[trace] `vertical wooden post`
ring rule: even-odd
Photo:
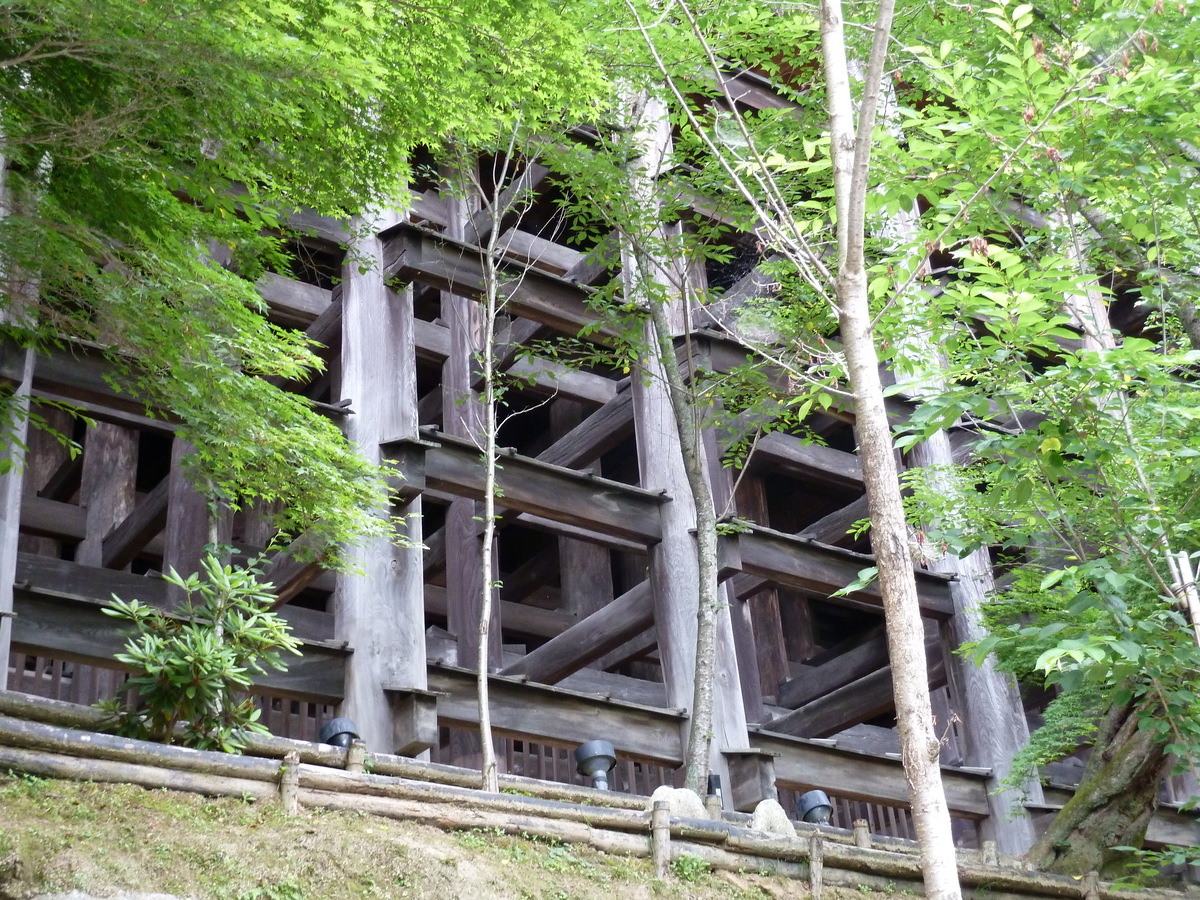
[[[810,894],[811,900],[821,900],[823,891],[823,837],[820,832],[814,832],[809,839],[809,864]]]
[[[9,471],[0,478],[0,675],[4,676],[3,684],[6,688],[11,640],[14,583],[17,563],[24,457],[23,445],[28,431],[26,413],[32,382],[34,362],[32,351],[24,349],[23,354],[23,377],[8,406],[9,422],[13,441],[3,448],[2,459],[10,465]]]
[[[671,859],[670,806],[668,802],[659,800],[653,803],[651,814],[651,847],[656,877],[660,880],[664,880],[669,876]]]
[[[193,484],[181,461],[195,450],[192,444],[176,436],[172,442],[170,471],[168,477],[168,505],[164,539],[163,571],[167,572],[172,568],[185,577],[200,570],[200,562],[212,536],[210,532],[211,516],[206,498]],[[217,543],[228,544],[232,536],[232,519],[228,514],[216,513],[218,517],[216,533]],[[168,605],[175,606],[183,601],[185,595],[179,588],[168,586]]]
[[[854,841],[856,846],[869,849],[872,845],[870,826],[868,820],[864,819],[855,819],[852,825]]]
[[[88,432],[85,440],[80,498],[86,509],[86,536],[76,551],[75,561],[85,565],[102,566],[102,543],[109,530],[122,521],[133,509],[136,503],[136,483],[138,448],[138,434],[130,429],[104,422],[97,422]]]
[[[558,548],[562,609],[582,619],[601,608],[613,599],[614,592],[609,550],[596,544],[564,537],[558,539]],[[582,406],[577,402],[559,398],[550,407],[551,434],[554,439],[559,438],[582,420]],[[599,463],[582,470],[590,473],[601,474]]]
[[[365,771],[366,755],[366,745],[361,739],[353,739],[347,749],[345,764],[345,771],[355,774],[360,774]]]
[[[447,628],[456,637],[458,665],[471,669],[475,667],[480,645],[480,614],[483,585],[482,548],[476,501],[468,499],[455,499],[447,507],[445,523]],[[442,366],[443,430],[450,435],[476,440],[480,438],[483,419],[478,397],[472,387],[478,366],[477,354],[491,350],[484,346],[484,316],[478,301],[443,292],[441,296],[441,315],[450,332],[450,352]],[[451,184],[445,196],[448,214],[446,233],[450,238],[465,239],[467,224],[478,205],[477,198],[465,196]],[[468,731],[454,730],[451,741],[452,763],[470,767],[476,765],[479,748],[478,736]],[[488,628],[488,655],[490,666],[501,665],[502,639],[498,602],[494,602]],[[447,180],[452,182],[458,175],[447,171]]]
[[[379,752],[392,752],[393,720],[384,685],[423,689],[427,686],[425,658],[421,502],[418,497],[403,508],[389,511],[406,515],[404,531],[412,546],[402,547],[385,538],[373,539],[351,550],[351,560],[361,573],[340,575],[334,602],[336,635],[354,650],[346,665],[345,690],[340,714],[352,719],[368,749]],[[374,234],[359,241],[352,249],[343,268],[341,359],[339,398],[350,401],[354,412],[345,422],[347,437],[371,463],[380,462],[379,442],[418,434],[415,341],[411,290],[392,292],[382,280],[382,244]],[[391,223],[382,219],[369,226],[376,234]]]
[[[300,757],[298,751],[289,751],[284,757],[279,773],[281,802],[285,816],[294,817],[299,814],[300,806],[298,793],[299,789],[299,775]]]
[[[658,640],[668,705],[691,709],[695,682],[699,573],[695,539],[696,515],[680,449],[680,438],[671,406],[665,374],[653,338],[653,330],[647,322],[646,334],[647,350],[640,375],[633,379],[632,389],[639,470],[642,487],[656,490],[665,489],[673,499],[661,508],[663,540],[650,549],[650,575]],[[728,608],[716,615],[717,663],[713,687],[713,713],[710,769],[728,783],[728,771],[720,750],[749,746],[737,658]],[[650,97],[641,113],[641,121],[634,123],[643,142],[643,156],[634,167],[634,186],[647,208],[658,203],[653,182],[670,147],[670,127],[663,104]],[[627,297],[641,296],[636,255],[627,246],[622,252]],[[684,327],[682,300],[677,291],[667,311],[674,329],[679,333]],[[647,278],[662,278],[662,271],[644,273]],[[685,747],[688,724],[683,723]]]

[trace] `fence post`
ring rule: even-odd
[[[300,808],[298,792],[299,788],[299,771],[300,759],[298,751],[290,751],[284,757],[280,770],[280,794],[284,815],[288,817],[298,816]]]
[[[668,876],[671,862],[670,833],[670,804],[665,801],[655,801],[651,813],[651,828],[652,856],[654,861],[656,877],[661,880],[665,880]]]
[[[809,871],[811,900],[821,900],[823,887],[823,839],[820,832],[814,832],[809,839]]]

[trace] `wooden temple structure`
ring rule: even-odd
[[[481,248],[497,227],[508,296],[494,359],[510,379],[501,430],[495,580],[500,582],[491,630],[491,710],[503,768],[536,777],[579,781],[569,751],[591,738],[612,740],[619,755],[613,788],[642,794],[671,781],[682,764],[692,687],[697,579],[693,513],[663,381],[598,366],[572,369],[524,350],[553,335],[575,335],[596,318],[588,303],[593,284],[621,274],[615,265],[566,242],[553,179],[531,162],[489,199],[525,191],[522,212],[497,219],[478,203],[418,182],[409,209],[380,218],[366,235],[317,216],[301,216],[296,271],[266,277],[260,285],[274,321],[302,329],[326,347],[327,372],[295,387],[338,421],[367,457],[393,460],[401,473],[394,512],[405,515],[411,548],[379,540],[354,551],[360,573],[334,574],[278,554],[267,573],[279,590],[280,610],[304,642],[303,656],[258,685],[266,724],[281,735],[310,738],[334,714],[352,718],[369,748],[469,766],[475,764],[477,613],[482,582],[479,504],[483,490],[475,359],[480,347]],[[720,464],[731,434],[710,427],[703,437],[717,510],[755,524],[721,538],[724,609],[719,619],[714,758],[726,808],[751,809],[760,798],[819,788],[834,797],[839,824],[867,817],[875,831],[911,837],[906,783],[899,759],[880,598],[874,587],[835,597],[870,561],[869,537],[847,533],[866,513],[851,410],[814,416],[820,445],[783,432],[759,438],[743,471]],[[10,346],[0,350],[0,376],[42,397],[71,401],[96,423],[86,428],[61,420],[84,449],[74,458],[42,432],[30,432],[26,459],[0,481],[0,652],[10,689],[90,703],[112,694],[122,677],[112,658],[125,640],[118,624],[100,612],[111,595],[168,605],[162,570],[193,571],[207,538],[205,509],[179,464],[187,451],[168,418],[153,416],[110,389],[103,360],[82,346],[35,357]],[[1009,822],[994,806],[995,720],[1025,719],[1020,702],[978,718],[965,715],[964,661],[953,654],[961,609],[956,578],[916,568],[927,632],[928,674],[944,746],[944,790],[964,845],[997,838],[1003,852],[1020,852],[1031,838],[1030,816]],[[679,342],[680,356],[718,372],[746,361],[746,351],[718,328],[697,328]],[[749,263],[694,266],[687,276],[732,298],[759,291],[754,258]],[[247,511],[224,523],[230,541],[249,555],[270,540],[261,520]],[[1151,839],[1192,843],[1192,821],[1163,810]],[[746,103],[776,102],[757,83],[744,80]],[[1064,802],[1056,788],[1032,804],[1033,817]]]

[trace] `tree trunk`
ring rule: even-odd
[[[885,407],[868,297],[865,257],[865,204],[874,126],[893,11],[892,0],[881,1],[857,124],[853,112],[841,0],[822,0],[820,17],[822,60],[827,87],[837,221],[838,261],[836,301],[847,372],[854,394],[856,432],[870,512],[872,537],[884,609],[902,758],[909,785],[913,819],[917,832],[926,898],[930,900],[956,900],[961,896],[950,816],[939,776],[940,742],[935,732],[929,695],[923,629],[890,430]]]
[[[1063,808],[1030,852],[1030,858],[1038,868],[1074,876],[1097,870],[1105,878],[1124,874],[1130,853],[1112,849],[1121,846],[1140,846],[1158,803],[1159,784],[1169,764],[1162,743],[1155,740],[1149,732],[1138,727],[1138,709],[1132,703],[1110,710],[1097,733],[1093,751],[1075,795]]]

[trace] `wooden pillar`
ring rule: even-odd
[[[393,716],[384,686],[426,689],[421,511],[421,499],[414,499],[400,512],[406,515],[406,534],[415,546],[399,547],[386,538],[373,539],[349,550],[350,561],[360,572],[340,575],[334,601],[336,635],[354,650],[347,662],[341,714],[354,721],[363,740],[373,752],[393,752]],[[354,413],[345,420],[347,437],[371,463],[380,462],[380,441],[417,435],[417,402],[415,340],[411,289],[398,294],[387,287],[382,278],[382,245],[373,235],[354,246],[343,269],[340,399],[349,400]],[[376,222],[373,228],[381,231],[389,222]]]
[[[447,508],[445,529],[447,612],[448,629],[457,639],[459,666],[474,668],[479,647],[479,614],[483,585],[482,550],[476,501],[457,498]],[[450,352],[443,365],[443,429],[447,434],[474,440],[480,438],[483,419],[478,397],[472,388],[479,353],[491,351],[485,345],[483,310],[478,302],[445,292],[441,296],[441,316],[450,333]],[[478,204],[476,198],[463,196],[461,192],[452,191],[445,195],[448,213],[447,236],[464,239],[467,225]],[[489,630],[489,658],[493,667],[501,664],[501,631],[498,603],[493,603],[493,616]]]
[[[85,565],[102,566],[103,539],[113,527],[123,521],[136,505],[136,487],[138,435],[129,428],[98,421],[88,432],[85,439],[80,501],[86,508],[86,536],[77,549],[75,561]]]
[[[34,361],[32,350],[21,351],[24,356],[22,380],[7,406],[8,419],[7,428],[12,439],[3,449],[2,460],[8,471],[0,477],[0,674],[4,676],[3,685],[6,689],[11,640],[14,583],[17,563],[24,457],[24,444],[28,430],[26,413],[32,380]]]
[[[645,358],[632,384],[640,484],[647,489],[665,489],[673,499],[661,507],[663,541],[651,548],[649,557],[656,629],[668,705],[692,708],[695,670],[699,577],[695,537],[696,515],[680,449],[680,436],[672,410],[664,371],[647,322]],[[721,750],[747,747],[748,739],[736,650],[728,607],[718,613],[716,621],[717,662],[713,688],[713,736],[709,761],[712,772],[729,781],[727,766]],[[631,183],[643,208],[652,209],[658,202],[655,182],[670,151],[670,128],[664,105],[654,98],[642,98],[635,104],[638,121],[633,122],[643,155],[631,165]],[[621,251],[627,298],[642,296],[638,258],[628,246]],[[671,299],[668,315],[677,334],[685,328],[683,301],[676,284],[663,284]],[[642,275],[666,283],[667,279],[662,266]]]
[[[762,695],[777,696],[779,683],[791,676],[780,608],[779,590],[768,585],[744,601],[744,608],[750,619]],[[761,478],[747,474],[740,482],[736,498],[740,517],[761,525],[769,526],[765,489]]]
[[[1020,855],[1027,851],[1036,837],[1032,820],[1026,812],[1021,791],[999,790],[999,783],[1008,775],[1013,757],[1030,739],[1020,695],[1011,677],[997,669],[990,658],[979,665],[954,653],[947,653],[954,704],[959,714],[967,746],[961,749],[968,765],[992,768],[987,804],[992,815],[981,823],[981,838],[995,840],[1001,854]],[[983,548],[962,559],[946,556],[930,562],[930,569],[959,576],[950,588],[955,611],[949,626],[953,647],[986,637],[979,609],[995,586],[988,551]],[[947,433],[939,432],[910,450],[909,464],[915,466],[944,464],[951,457]],[[1042,802],[1041,784],[1032,778],[1024,787],[1030,803]]]
[[[168,502],[164,541],[163,572],[169,572],[172,568],[184,577],[200,571],[200,562],[208,545],[213,543],[228,544],[232,536],[232,519],[228,514],[210,513],[208,501],[201,491],[197,489],[183,463],[184,459],[196,449],[192,444],[177,436],[172,441],[170,469],[168,477]],[[168,606],[176,606],[184,601],[184,594],[179,588],[168,586],[167,596]],[[213,514],[219,518],[215,523],[211,521]],[[215,535],[211,528],[216,525]]]
[[[614,595],[610,555],[607,549],[596,544],[565,537],[558,540],[559,575],[563,610],[574,614],[580,620],[610,603]],[[552,436],[556,441],[582,421],[583,413],[581,403],[560,398],[552,404],[550,412]],[[600,474],[599,463],[582,470],[591,473]]]
[[[60,441],[60,436],[71,436],[76,419],[64,410],[50,407],[40,411],[46,426],[29,430],[26,441],[26,448],[22,477],[22,495],[27,499],[36,498],[42,488],[62,466],[70,463],[69,449]],[[54,557],[61,557],[62,540],[54,537],[22,534],[19,539],[19,551]]]

